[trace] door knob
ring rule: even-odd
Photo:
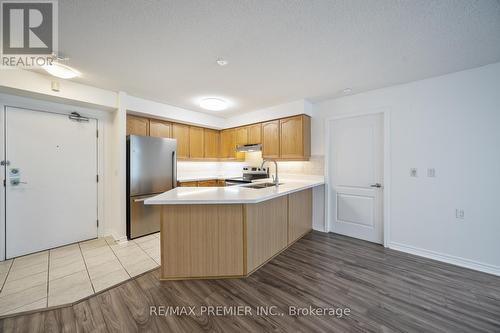
[[[383,186],[379,183],[374,183],[376,184],[371,184],[370,187],[379,188],[380,188]]]
[[[16,186],[22,184],[29,184],[26,182],[18,180],[20,179],[15,178],[13,179],[12,180],[11,178],[10,183],[12,186]]]

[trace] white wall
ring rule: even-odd
[[[333,116],[386,109],[390,110],[391,189],[389,247],[426,256],[485,271],[500,274],[500,198],[498,192],[500,186],[500,63],[475,69],[323,102],[316,105],[315,112],[318,118],[313,123],[313,152],[323,153],[323,119]],[[455,208],[465,209],[465,220],[459,220],[455,218]],[[436,178],[428,178],[425,171],[431,167],[436,169]],[[409,176],[409,168],[418,168],[419,175],[416,179]]]
[[[223,128],[229,128],[233,127],[276,119],[301,114],[312,115],[312,104],[308,101],[303,99],[296,101],[278,105],[250,112],[241,115],[237,115],[227,118]]]
[[[129,112],[133,114],[143,115],[156,118],[202,126],[217,129],[225,128],[225,118],[214,116],[200,112],[192,111],[173,106],[144,99],[128,95],[125,98],[125,102],[124,104]]]
[[[306,100],[300,100],[250,112],[225,118],[189,110],[128,95],[127,94],[125,103],[128,112],[132,114],[142,115],[165,120],[175,121],[217,129],[221,129],[234,127],[286,117],[301,114],[313,115],[313,104]]]
[[[104,199],[106,209],[104,219],[104,224],[101,231],[101,235],[111,235],[117,240],[126,240],[126,143],[125,139],[126,135],[126,113],[125,102],[126,94],[121,91],[118,95],[118,109],[110,115],[107,124],[107,130],[105,134],[106,149],[105,160],[105,172],[106,176],[104,180],[105,187]]]
[[[2,69],[0,77],[0,92],[8,94],[20,95],[26,97],[35,98],[47,101],[75,105],[88,108],[111,111],[116,109],[118,96],[117,92],[110,91],[81,84],[25,70],[17,69]],[[59,82],[60,88],[59,92],[52,91],[51,86],[52,81]]]

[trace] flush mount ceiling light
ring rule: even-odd
[[[56,77],[64,79],[69,79],[80,76],[81,74],[80,72],[66,65],[64,65],[58,62],[52,62],[52,64],[50,65],[44,65],[42,68],[50,74]]]
[[[209,98],[205,98],[201,100],[199,104],[201,108],[213,111],[221,111],[227,109],[228,105],[228,102],[222,99],[218,98],[211,97]]]
[[[344,95],[348,95],[348,94],[352,93],[352,88],[344,88],[346,89],[342,89],[344,90],[342,91]]]

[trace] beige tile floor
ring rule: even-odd
[[[0,316],[10,314],[70,303],[91,295],[159,266],[160,260],[159,233],[118,244],[110,237],[96,239],[78,243],[0,262]]]

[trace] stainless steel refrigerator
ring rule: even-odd
[[[156,232],[160,230],[160,206],[156,205],[145,205],[143,200],[169,190],[176,186],[176,140],[152,137],[131,135],[127,137],[127,235],[128,239],[132,239]]]

